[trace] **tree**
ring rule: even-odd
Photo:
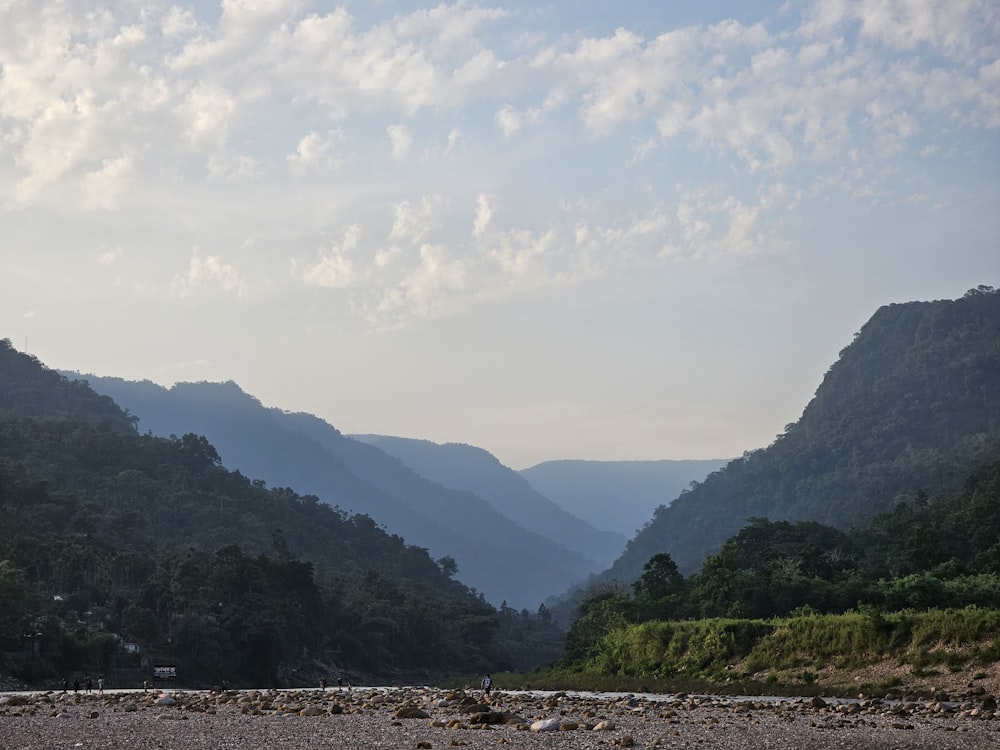
[[[0,560],[0,609],[0,643],[15,644],[19,642],[29,619],[30,606],[28,589],[25,583],[23,571],[15,567],[11,560]]]
[[[458,564],[452,556],[447,555],[438,559],[436,562],[441,571],[446,577],[450,578],[456,575],[458,571]]]

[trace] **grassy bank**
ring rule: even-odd
[[[518,675],[496,675],[499,688],[568,689],[643,692],[703,692],[757,694],[777,693],[793,695],[883,693],[921,678],[961,673],[968,682],[996,675],[1000,657],[1000,610],[970,609],[885,613],[872,610],[838,615],[815,615],[768,620],[715,619],[673,622],[649,622],[617,629],[608,634],[585,662]]]

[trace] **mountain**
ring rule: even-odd
[[[311,682],[331,669],[384,674],[398,670],[421,673],[477,671],[498,663],[494,639],[501,616],[422,550],[386,533],[365,516],[352,516],[285,488],[273,488],[222,467],[218,451],[201,435],[161,438],[135,431],[135,418],[81,381],[70,381],[1,340],[0,351],[0,677],[7,670],[37,684],[70,674],[112,674],[116,686],[141,684],[155,658],[177,665],[185,686],[223,679],[256,686]]]
[[[613,529],[630,537],[651,518],[656,507],[668,503],[693,482],[699,481],[728,462],[723,460],[586,461],[581,460],[556,460],[540,463],[519,472],[534,488],[569,512],[602,529]]]
[[[421,476],[448,488],[472,492],[487,501],[506,516],[522,526],[536,532],[597,563],[587,573],[607,567],[619,556],[624,548],[626,537],[619,533],[599,530],[558,505],[536,489],[520,474],[502,464],[495,456],[480,448],[464,444],[438,444],[431,441],[379,435],[351,435],[354,439],[373,445],[398,459]]]
[[[1000,291],[983,285],[959,299],[893,304],[879,308],[832,365],[799,419],[766,448],[744,454],[656,511],[653,520],[630,541],[624,553],[602,577],[634,581],[652,555],[667,551],[684,573],[696,571],[704,559],[755,517],[779,521],[812,520],[841,529],[862,528],[876,515],[891,510],[898,501],[957,491],[967,477],[1000,456]]]
[[[435,558],[450,556],[458,565],[458,578],[496,604],[506,601],[511,607],[535,610],[553,591],[561,591],[599,567],[596,562],[522,527],[471,492],[446,488],[422,477],[395,458],[369,444],[346,437],[329,424],[312,415],[266,407],[233,383],[179,383],[168,389],[151,382],[66,373],[85,380],[95,391],[106,395],[139,417],[139,428],[161,436],[192,432],[206,436],[222,457],[226,466],[274,487],[288,486],[352,513],[365,514],[409,543],[427,548]]]

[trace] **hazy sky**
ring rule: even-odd
[[[1000,284],[1000,7],[995,0],[640,1],[535,3],[258,0],[211,2],[0,0],[0,334],[52,367],[159,382],[233,380],[268,406],[315,413],[345,432],[370,432],[478,444],[515,469],[555,458],[626,459],[730,457],[766,445],[800,414],[829,366],[879,305],[960,296],[972,286]]]

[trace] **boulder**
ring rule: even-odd
[[[425,719],[430,718],[428,713],[421,709],[415,706],[402,706],[394,713],[394,718],[401,719]]]
[[[561,724],[560,720],[556,718],[555,718],[534,721],[530,726],[530,730],[534,732],[555,731],[559,731]]]

